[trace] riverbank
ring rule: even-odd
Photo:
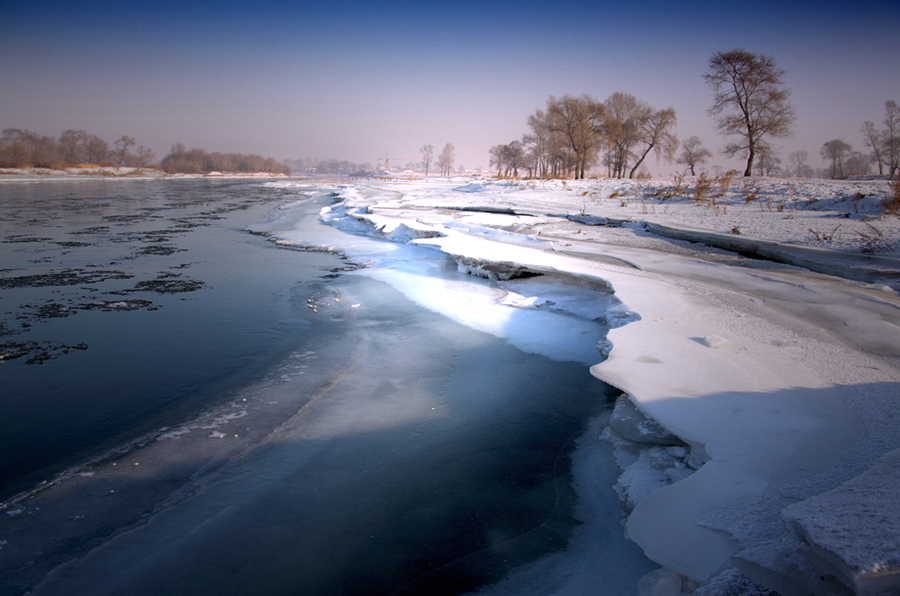
[[[95,167],[72,167],[60,169],[42,168],[0,168],[0,182],[17,181],[45,181],[49,180],[60,181],[103,179],[187,179],[206,178],[229,179],[287,179],[288,175],[262,172],[249,173],[233,172],[210,172],[206,174],[168,174],[159,168],[147,168],[124,166],[97,166]]]
[[[372,183],[347,186],[338,195],[343,202],[322,212],[325,220],[342,229],[436,248],[454,257],[463,270],[496,279],[503,303],[524,310],[554,309],[557,301],[541,295],[542,289],[515,284],[515,279],[550,274],[609,284],[621,305],[606,322],[612,328],[592,373],[624,391],[636,407],[685,442],[681,457],[655,457],[668,447],[651,444],[619,455],[625,470],[618,489],[630,499],[627,534],[668,571],[647,578],[645,588],[713,594],[747,581],[734,567],[776,590],[850,589],[863,594],[871,583],[892,586],[900,560],[890,549],[900,538],[894,504],[888,500],[875,504],[879,514],[866,527],[866,543],[860,545],[853,534],[862,528],[844,526],[858,508],[874,506],[857,500],[842,485],[871,469],[884,470],[878,460],[900,447],[900,322],[899,217],[883,212],[890,191],[885,181],[848,182],[758,179],[730,183],[698,195],[697,179],[678,187],[673,181],[500,182],[457,180],[408,184]],[[832,517],[798,506],[824,494],[841,503]],[[894,474],[869,474],[864,479],[880,478],[884,489],[896,481]],[[685,478],[684,467],[698,458],[706,463]],[[797,254],[806,255],[813,269],[797,266]],[[720,248],[729,237],[744,241]],[[832,532],[812,532],[812,525]]]

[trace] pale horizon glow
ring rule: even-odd
[[[842,137],[857,150],[865,150],[859,130],[867,119],[880,126],[886,100],[900,101],[896,59],[900,54],[900,6],[894,1],[820,4],[760,2],[747,9],[705,0],[684,6],[653,0],[630,3],[465,2],[451,6],[423,6],[412,2],[368,3],[354,1],[315,6],[275,3],[251,7],[235,3],[108,3],[24,3],[6,8],[0,31],[0,128],[24,128],[55,137],[68,128],[84,129],[111,142],[125,133],[164,156],[174,142],[213,151],[255,153],[278,159],[335,158],[374,165],[387,155],[396,166],[421,159],[418,147],[432,143],[438,153],[447,141],[456,146],[456,166],[488,168],[488,148],[517,139],[527,131],[526,117],[545,106],[548,96],[586,93],[600,100],[621,89],[659,108],[671,106],[677,111],[679,139],[697,134],[716,155],[710,163],[735,168],[741,162],[717,155],[726,140],[715,132],[707,111],[712,95],[701,77],[713,52],[737,47],[774,56],[786,75],[798,116],[795,138],[777,142],[783,161],[792,150],[807,150],[814,168],[824,165],[818,153],[824,141]],[[672,171],[651,158],[647,166],[654,172]]]

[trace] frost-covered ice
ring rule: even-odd
[[[885,489],[896,486],[896,466],[869,469],[879,457],[900,446],[900,257],[900,222],[896,215],[883,216],[879,207],[888,190],[884,181],[850,182],[756,179],[717,190],[713,200],[692,201],[690,183],[679,189],[670,181],[507,182],[435,180],[402,183],[372,181],[338,189],[339,203],[322,211],[322,220],[354,237],[323,236],[322,246],[338,247],[359,261],[375,264],[366,273],[387,281],[421,304],[536,353],[590,364],[593,375],[623,390],[636,410],[660,425],[648,434],[677,436],[679,444],[654,444],[632,453],[619,487],[632,509],[626,523],[628,535],[655,561],[687,579],[676,581],[666,574],[648,577],[643,589],[656,594],[699,585],[699,593],[747,581],[732,570],[734,554],[753,550],[756,564],[741,567],[759,581],[773,584],[788,576],[802,594],[816,590],[801,579],[811,568],[766,566],[788,544],[833,553],[844,572],[827,580],[860,593],[897,593],[896,557],[876,555],[898,545],[896,500],[885,499]],[[479,292],[460,291],[427,272],[441,263],[404,250],[406,246],[428,246],[453,257],[461,270],[494,280]],[[857,495],[851,480],[863,473],[872,507],[884,522],[866,527],[865,543],[854,541]],[[391,249],[365,245],[365,235],[398,241]],[[879,584],[860,580],[871,568],[879,568]],[[836,553],[826,536],[842,535],[844,543]],[[638,421],[631,429],[639,435],[650,423]],[[716,246],[755,256],[753,261]]]

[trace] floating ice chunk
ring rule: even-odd
[[[542,301],[538,296],[525,297],[513,292],[507,292],[505,296],[498,301],[502,304],[518,308],[526,308],[539,306]]]
[[[623,471],[619,477],[615,486],[623,510],[630,512],[641,502],[652,494],[665,487],[690,477],[702,464],[703,460],[695,456],[690,450],[683,446],[668,446],[656,445],[650,446],[625,440],[609,428],[604,431],[602,438],[609,441],[614,445],[617,464]]]
[[[636,443],[662,445],[667,446],[684,445],[683,441],[660,425],[654,420],[643,414],[626,394],[622,394],[616,401],[609,423],[610,428],[623,438]]]

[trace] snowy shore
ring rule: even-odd
[[[696,179],[636,181],[518,182],[443,179],[422,181],[368,181],[340,188],[336,204],[322,211],[322,220],[345,231],[436,248],[453,257],[462,270],[497,280],[496,303],[505,309],[562,311],[610,328],[606,338],[600,337],[591,373],[626,393],[605,436],[616,443],[623,472],[618,488],[627,514],[626,534],[665,569],[645,578],[642,588],[646,594],[716,594],[746,586],[747,577],[783,594],[890,594],[900,590],[900,513],[896,506],[900,417],[900,216],[882,214],[882,202],[890,191],[885,181],[842,182],[770,179],[738,180],[696,198]],[[561,288],[554,278],[610,288],[614,294],[595,313],[577,290]],[[470,317],[469,324],[516,341],[508,326],[492,327],[490,322]],[[427,303],[435,293],[421,292],[417,299]],[[414,292],[415,283],[400,284],[405,292]]]

